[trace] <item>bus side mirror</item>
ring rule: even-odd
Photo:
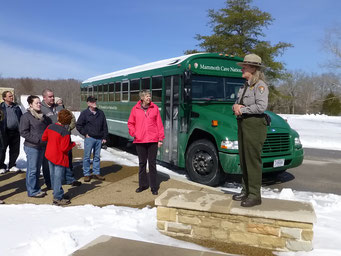
[[[187,102],[191,100],[191,90],[189,86],[186,86],[184,89],[184,96],[186,102],[187,100]]]
[[[186,70],[184,73],[184,79],[185,85],[190,85],[191,83],[191,78],[192,72],[190,70]]]

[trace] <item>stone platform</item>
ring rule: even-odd
[[[161,233],[180,239],[199,241],[208,240],[262,248],[271,250],[284,251],[310,251],[313,247],[312,243],[313,237],[313,225],[316,221],[316,216],[311,203],[293,201],[263,198],[261,205],[249,208],[240,207],[240,202],[232,201],[232,195],[221,192],[216,192],[196,191],[180,189],[168,189],[155,200],[155,204],[157,207],[157,227]]]

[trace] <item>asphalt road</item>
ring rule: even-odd
[[[299,191],[306,191],[337,194],[337,195],[341,195],[341,151],[333,150],[328,150],[305,148],[304,151],[305,154],[303,163],[301,166],[294,168],[275,176],[273,175],[263,175],[263,187],[269,187],[269,188],[282,190],[284,188],[290,188]],[[240,187],[241,175],[232,175],[227,177],[227,181],[222,187]],[[185,174],[185,171],[166,164],[161,164],[177,173]],[[131,153],[136,154],[132,148],[127,148],[123,149]]]
[[[302,165],[296,168],[290,169],[276,177],[269,177],[265,176],[263,180],[263,186],[272,188],[276,188],[280,190],[283,188],[290,188],[294,190],[303,191],[330,193],[341,195],[341,151],[330,150],[312,149],[307,148],[304,150],[305,154],[304,160]]]
[[[263,187],[268,187],[274,189],[290,188],[299,191],[306,191],[326,193],[331,193],[341,195],[341,151],[333,150],[327,150],[311,148],[305,148],[304,151],[305,154],[303,164],[300,166],[289,170],[276,176],[270,175],[263,175]],[[226,187],[235,187],[240,186],[241,179],[241,175],[234,175],[232,176],[228,176],[228,181],[223,185]],[[136,154],[136,153],[133,147],[126,147],[126,141],[124,140],[117,144],[117,141],[115,146],[130,153]],[[185,174],[185,171],[165,164],[166,167],[172,170],[176,173]]]

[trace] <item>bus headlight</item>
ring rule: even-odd
[[[221,148],[224,149],[229,149],[238,150],[238,141],[230,141],[227,137],[225,140],[221,141]]]
[[[302,145],[300,140],[299,137],[295,137],[294,141],[295,143],[295,147],[298,148],[302,148]]]

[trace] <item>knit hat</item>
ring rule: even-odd
[[[62,110],[58,112],[58,121],[63,125],[70,125],[72,117],[72,113],[69,110],[63,109]]]
[[[55,102],[57,105],[57,103],[60,99],[63,103],[63,99],[59,97],[55,97]]]

